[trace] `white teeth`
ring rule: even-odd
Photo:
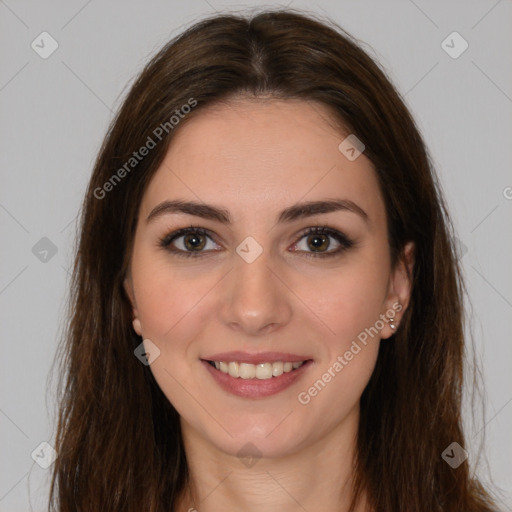
[[[269,362],[257,364],[257,365],[246,363],[215,361],[215,368],[220,371],[229,375],[234,378],[267,380],[273,377],[278,377],[284,373],[288,373],[304,364],[304,362],[284,362],[280,361],[272,363]]]
[[[256,367],[256,378],[263,380],[264,379],[270,379],[273,375],[273,367],[271,363],[261,363],[263,364],[258,364]]]
[[[282,375],[283,371],[283,362],[277,362],[272,364],[272,375],[275,377]]]
[[[251,364],[244,363],[240,363],[239,366],[239,374],[240,378],[245,379],[250,379],[255,377],[256,375],[256,369],[255,365]]]
[[[239,376],[239,364],[236,362],[230,362],[228,365],[228,373],[233,377],[238,378]]]

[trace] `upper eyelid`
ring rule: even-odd
[[[181,237],[186,235],[190,232],[198,232],[205,235],[210,237],[212,240],[216,241],[216,234],[209,230],[209,229],[196,226],[185,226],[187,227],[176,229],[177,230],[172,230],[165,235],[160,239],[163,241],[169,239],[169,243]]]

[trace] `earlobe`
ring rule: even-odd
[[[139,336],[142,336],[142,329],[140,320],[137,317],[133,319],[132,324],[135,331]]]

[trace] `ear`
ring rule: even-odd
[[[132,306],[133,320],[132,324],[135,331],[139,336],[142,336],[142,328],[140,320],[138,316],[138,312],[136,304],[132,278],[130,273],[128,272],[123,282],[123,287],[127,295]]]
[[[388,293],[385,303],[385,311],[381,312],[390,320],[385,322],[385,325],[381,332],[381,339],[386,339],[393,335],[397,330],[401,319],[409,304],[412,288],[412,278],[415,259],[415,247],[413,242],[408,242],[404,247],[397,263],[391,274],[390,279]],[[391,328],[390,324],[394,325],[395,329]]]

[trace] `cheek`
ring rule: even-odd
[[[366,260],[361,260],[360,262],[340,267],[337,271],[331,273],[328,278],[320,282],[307,279],[303,283],[302,297],[307,297],[307,302],[322,321],[332,336],[333,343],[343,346],[346,342],[352,340],[361,332],[373,326],[379,318],[387,292],[387,274],[381,264]]]
[[[142,327],[143,338],[151,340],[160,350],[159,356],[155,359],[150,368],[159,386],[176,409],[182,414],[190,408],[190,394],[185,390],[193,390],[195,385],[193,375],[190,369],[190,364],[197,364],[197,354],[193,354],[193,340],[200,338],[206,321],[205,307],[209,290],[211,290],[215,283],[212,277],[205,276],[194,278],[189,271],[172,268],[169,262],[155,262],[154,258],[142,258],[138,260],[134,257],[132,265],[132,277],[136,295],[138,312]]]
[[[201,311],[201,302],[208,292],[214,285],[213,277],[205,274],[202,278],[193,277],[190,270],[185,271],[173,267],[166,261],[156,261],[141,254],[138,259],[134,257],[132,265],[132,275],[136,297],[138,312],[142,327],[144,336],[163,343],[171,339],[183,339],[175,334],[186,325],[188,329],[201,323],[189,321],[194,315]]]
[[[309,284],[304,290],[317,315],[328,329],[328,335],[322,336],[323,356],[314,369],[310,378],[304,385],[298,398],[300,405],[311,414],[311,419],[320,415],[324,418],[323,431],[331,429],[355,407],[374,370],[379,351],[381,326],[378,322],[386,289],[386,277],[380,266],[361,264],[342,270],[326,282],[321,291]],[[308,424],[309,416],[304,421]]]
[[[356,404],[371,376],[374,369],[379,350],[381,325],[380,316],[387,289],[387,277],[386,268],[377,257],[363,257],[344,266],[340,266],[321,287],[314,287],[310,281],[304,293],[315,312],[329,330],[323,330],[327,335],[323,337],[324,355],[314,372],[314,379],[307,385],[314,386],[303,390],[305,394],[303,403],[311,400],[315,402],[314,408],[322,411],[334,408],[345,413]]]

